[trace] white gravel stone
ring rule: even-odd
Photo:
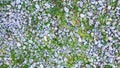
[[[102,1],[98,1],[98,3],[102,6],[103,6],[103,2]]]
[[[44,36],[44,40],[47,41],[47,36]]]
[[[22,45],[18,42],[17,41],[17,46],[20,47]]]
[[[36,64],[37,63],[33,63],[30,67],[31,68],[35,68]]]
[[[87,11],[88,16],[92,16],[93,14],[94,13],[88,12]]]
[[[112,41],[114,39],[112,37],[108,37],[108,40]]]
[[[39,1],[37,0],[33,0],[33,2]],[[40,1],[42,0],[38,0]]]
[[[67,13],[64,15],[67,17],[69,17],[69,14]]]
[[[64,7],[64,11],[68,13],[69,11],[70,10],[66,7]]]
[[[97,8],[99,11],[103,11],[101,10],[104,8],[101,7]]]
[[[84,14],[80,14],[80,17],[83,18],[86,16]]]
[[[21,28],[20,22],[17,20],[16,23],[19,28]]]
[[[10,11],[11,5],[7,5],[7,9],[9,9]]]
[[[11,2],[11,5],[14,6],[15,6],[15,1]]]
[[[33,41],[31,40],[27,41],[30,43],[33,43]]]
[[[63,37],[65,34],[65,32],[62,32]]]
[[[81,0],[79,3],[79,7],[83,7],[83,2]]]
[[[111,8],[111,6],[108,6],[109,11]]]
[[[109,45],[109,50],[113,50],[114,49],[110,46]]]
[[[106,22],[107,25],[110,25],[111,22]]]
[[[50,8],[50,4],[46,3],[45,4],[46,8]]]
[[[43,64],[40,64],[40,68],[44,68]]]
[[[40,8],[40,7],[37,3],[35,6],[37,9],[38,11]]]
[[[26,49],[26,46],[23,46],[23,49]]]
[[[91,4],[95,4],[95,0],[90,0],[91,2]]]
[[[18,9],[21,9],[21,5],[18,5]]]
[[[102,44],[98,44],[98,47],[102,47],[103,45]]]
[[[20,0],[16,0],[16,4],[19,4],[21,1]]]
[[[82,39],[79,37],[78,41],[81,42],[82,42]]]

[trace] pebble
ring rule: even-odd
[[[37,0],[33,0],[33,2],[39,1]],[[42,0],[38,0],[40,1]]]
[[[44,68],[43,64],[40,64],[40,68]]]
[[[79,37],[78,41],[81,42],[82,42],[82,39]]]
[[[102,11],[103,9],[103,7],[101,7],[97,8],[98,11]]]
[[[16,0],[16,4],[20,4],[22,2],[20,0]]]
[[[98,46],[99,47],[101,48],[103,45],[99,43]]]
[[[47,36],[44,36],[44,40],[47,41]]]
[[[38,11],[40,8],[40,7],[37,3],[35,6]]]
[[[108,40],[112,41],[114,39],[112,37],[108,37]]]
[[[31,40],[27,41],[30,43],[33,43],[33,41]]]
[[[79,3],[79,7],[83,7],[83,2],[81,0]]]
[[[18,5],[18,9],[21,9],[21,5]]]
[[[92,16],[93,14],[94,13],[88,12],[87,11],[88,16]]]
[[[84,14],[80,14],[80,17],[83,18],[86,16]]]
[[[98,1],[98,3],[102,6],[103,6],[103,2],[102,1]]]
[[[95,4],[95,0],[90,0],[91,4]]]
[[[107,25],[110,25],[112,23],[110,22],[106,22]]]
[[[50,4],[46,3],[45,2],[45,6],[48,8],[50,8]]]
[[[109,11],[111,8],[111,6],[108,6]]]
[[[66,7],[64,7],[64,11],[68,13],[69,11],[70,10]]]
[[[17,41],[17,46],[20,47],[22,45],[18,42]]]

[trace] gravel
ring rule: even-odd
[[[120,45],[119,47],[120,33],[119,25],[120,19],[119,21],[120,13],[120,7],[119,5],[120,1],[118,0],[118,6],[117,4],[115,9],[114,7],[115,7],[112,1],[98,0],[99,1],[94,0],[86,1],[87,0],[82,0],[77,2],[71,1],[65,1],[63,0],[62,3],[58,1],[49,1],[35,0],[31,1],[27,0],[26,1],[22,0],[14,0],[16,1],[4,2],[0,1],[1,6],[0,7],[0,68],[6,68],[6,66],[12,68],[36,68],[34,67],[41,68],[72,68],[70,67],[77,68],[89,68],[93,67],[94,68],[99,68],[97,67],[103,68],[106,66],[112,66],[112,68],[116,68],[120,67]],[[60,6],[60,8],[57,7]]]

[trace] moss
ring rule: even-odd
[[[105,65],[104,68],[114,68],[110,65]]]

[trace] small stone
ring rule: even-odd
[[[67,61],[69,59],[65,58],[64,57],[64,61]]]
[[[92,16],[93,14],[91,12],[87,12],[88,16]]]
[[[93,20],[90,19],[89,21],[89,25],[93,25],[94,24]]]
[[[108,58],[108,61],[111,63],[114,61],[113,58]]]
[[[120,0],[118,0],[118,4],[120,5]]]
[[[15,2],[14,1],[10,3],[12,4],[10,5],[15,6]]]
[[[100,11],[104,8],[100,7],[98,8],[96,9]]]
[[[91,68],[91,66],[87,64],[86,63],[86,68]]]
[[[21,9],[21,5],[18,5],[18,9]]]
[[[20,28],[21,28],[20,22],[18,21],[16,21],[16,23],[19,29]]]
[[[86,1],[88,0],[83,0],[84,3],[88,2]]]
[[[21,1],[20,0],[16,0],[16,4],[19,4]]]
[[[113,38],[112,37],[108,37],[108,40],[112,41]]]
[[[79,7],[83,7],[83,2],[81,0],[79,3]]]
[[[36,64],[37,63],[33,63],[30,67],[31,68],[35,68]]]
[[[31,40],[27,41],[30,43],[33,43],[33,41]]]
[[[103,6],[103,2],[102,1],[98,1],[98,3],[102,6]]]
[[[70,32],[70,35],[73,36],[73,32]]]
[[[43,12],[44,9],[42,8],[41,7],[39,11]]]
[[[107,25],[110,25],[110,22],[106,22]]]
[[[44,68],[45,67],[41,64],[40,63],[40,68]]]
[[[47,36],[44,36],[44,40],[47,41]]]
[[[110,27],[110,29],[114,30],[116,28],[114,27]]]
[[[113,50],[114,49],[110,46],[109,45],[109,50]]]
[[[13,38],[8,38],[9,41],[13,40],[11,39]]]
[[[118,60],[120,60],[120,57],[115,58]]]
[[[40,8],[38,4],[35,5],[35,6],[38,11]]]
[[[90,0],[91,4],[95,4],[95,0]]]
[[[102,44],[98,44],[98,47],[102,47],[103,45]]]
[[[111,8],[111,6],[108,6],[109,11]]]
[[[56,31],[59,29],[56,27],[53,29]]]
[[[17,41],[17,46],[20,47],[22,45],[18,42]]]
[[[58,33],[62,33],[62,31],[60,30],[58,30]]]
[[[83,18],[86,16],[84,14],[80,14],[80,17]]]
[[[64,7],[64,11],[67,12],[69,12],[69,9],[66,7]]]
[[[118,35],[120,35],[120,32],[118,32]]]
[[[46,8],[50,8],[50,4],[46,3],[45,4]]]
[[[95,27],[98,27],[99,23],[100,22],[96,22],[95,25]]]
[[[37,0],[33,0],[33,2],[39,1]],[[42,0],[38,0],[40,1]]]
[[[82,42],[82,39],[79,37],[78,41],[81,42]]]
[[[63,37],[65,34],[65,32],[62,32]]]
[[[23,46],[23,49],[26,49],[26,46]]]
[[[7,8],[10,9],[11,7],[11,5],[7,5]]]
[[[67,13],[64,15],[67,17],[69,17],[69,14]]]

